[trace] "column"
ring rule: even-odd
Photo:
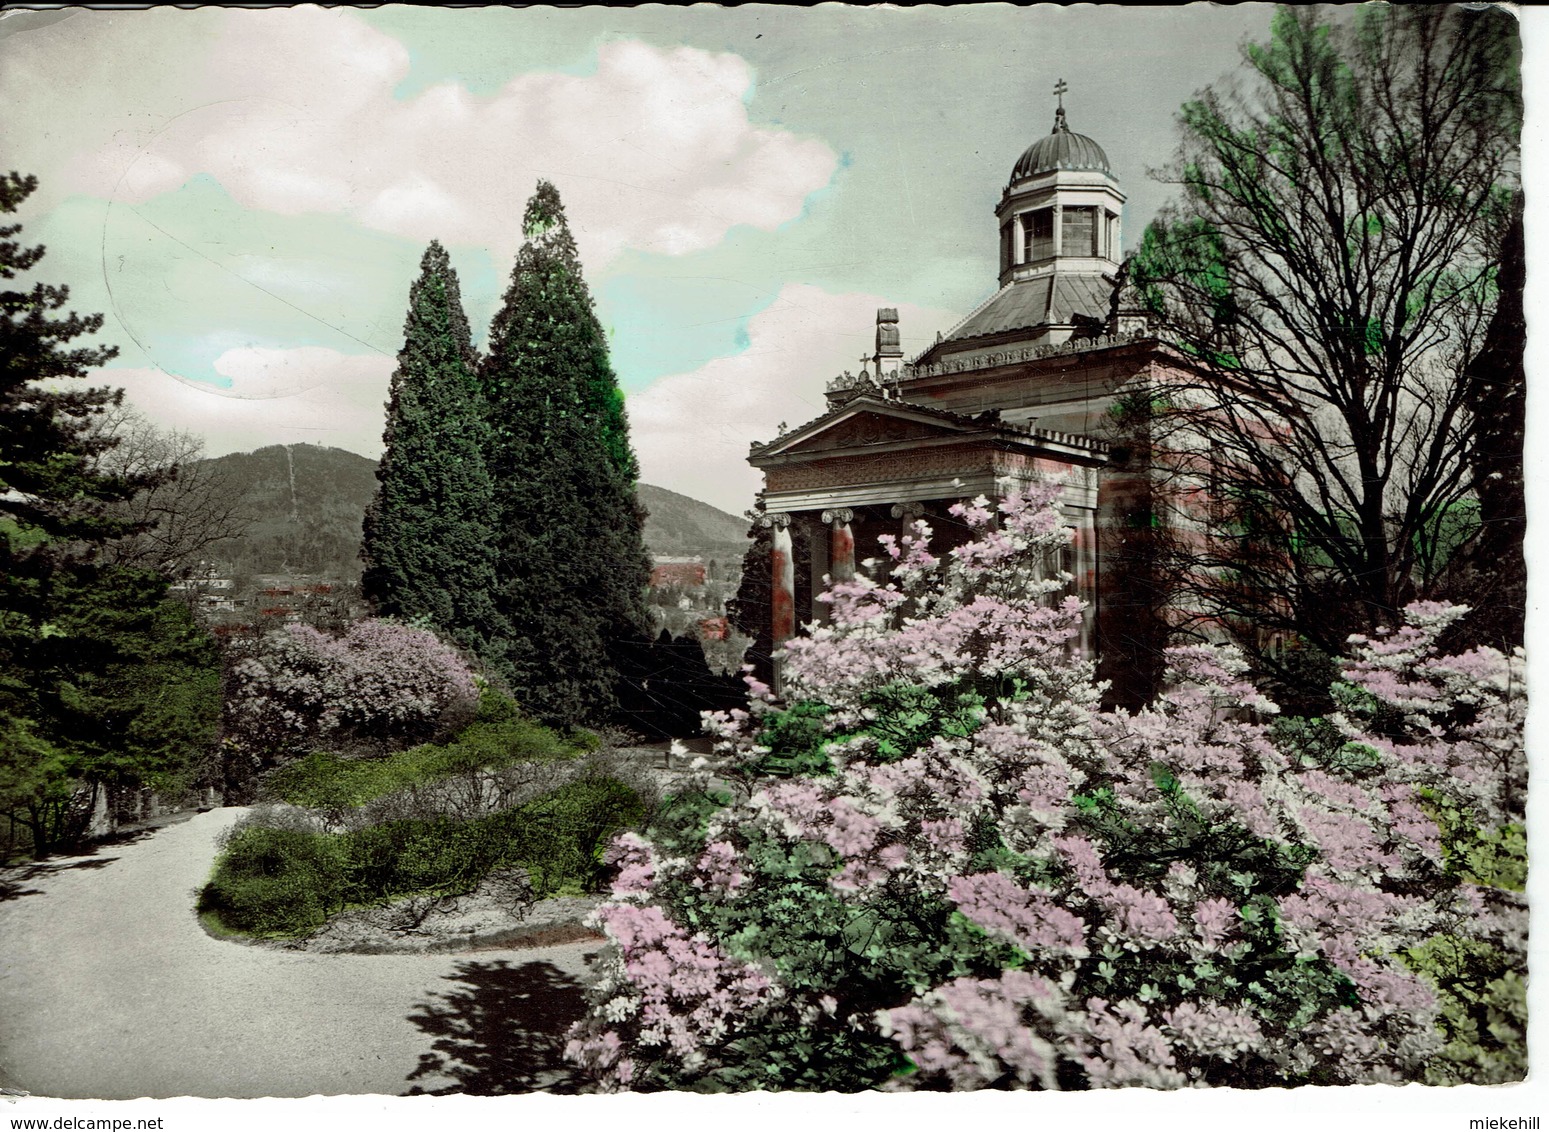
[[[770,590],[772,646],[776,650],[795,634],[795,607],[794,568],[790,530],[791,516],[787,513],[769,513],[761,517],[760,524],[771,530],[771,586]]]
[[[810,607],[809,619],[819,624],[829,624],[829,604],[819,599],[825,588],[825,579],[831,572],[829,539],[826,527],[820,525],[819,516],[814,513],[810,518],[810,536],[808,540],[809,576],[811,580]],[[802,611],[798,608],[797,612],[798,622]]]
[[[901,520],[901,535],[913,535],[913,523],[924,516],[925,508],[922,502],[913,501],[895,504],[891,508],[891,516]]]
[[[1094,510],[1082,509],[1076,513],[1079,517],[1074,541],[1075,557],[1076,594],[1084,603],[1080,641],[1081,659],[1096,660],[1096,623],[1098,604],[1096,569],[1097,540]]]
[[[830,568],[833,581],[837,583],[853,580],[855,575],[855,552],[853,531],[851,525],[854,518],[853,510],[848,507],[823,511],[822,517],[824,523],[830,525]]]

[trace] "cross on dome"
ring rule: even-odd
[[[1015,166],[1010,180],[1012,185],[1054,171],[1091,171],[1113,176],[1107,155],[1093,139],[1070,130],[1062,97],[1072,88],[1064,78],[1059,78],[1051,90],[1057,100],[1055,120],[1050,134],[1042,136],[1027,149]]]

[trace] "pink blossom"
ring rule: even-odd
[[[1198,901],[1193,910],[1194,921],[1202,944],[1208,951],[1219,951],[1235,931],[1239,911],[1232,902],[1223,898],[1214,897]]]
[[[607,859],[618,868],[611,890],[615,896],[623,896],[650,893],[655,874],[654,852],[651,844],[634,832],[627,832],[616,837]]]
[[[1387,804],[1389,820],[1394,833],[1416,845],[1431,860],[1440,862],[1443,853],[1440,831],[1434,820],[1427,816],[1417,803],[1418,792],[1411,785],[1394,783],[1383,787],[1381,793]]]
[[[1068,1014],[1059,988],[1041,975],[1008,969],[996,979],[955,979],[906,1005],[880,1014],[881,1031],[895,1041],[925,1077],[945,1076],[957,1090],[980,1088],[1008,1077],[1021,1087],[1055,1088],[1058,1054],[1053,1040]]]
[[[1111,925],[1119,934],[1144,946],[1165,942],[1178,935],[1179,925],[1165,898],[1155,893],[1147,892],[1126,884],[1111,885],[1100,895],[1100,901],[1112,918]]]
[[[1069,836],[1055,839],[1054,844],[1074,874],[1081,889],[1090,894],[1099,895],[1107,891],[1111,886],[1096,846],[1085,836]]]
[[[1415,975],[1365,957],[1334,959],[1335,964],[1348,975],[1356,985],[1362,999],[1384,1013],[1416,1014],[1433,1011],[1437,1005],[1434,991]]]
[[[1088,1000],[1088,1012],[1076,1034],[1087,1052],[1079,1058],[1092,1086],[1098,1088],[1132,1086],[1175,1088],[1185,1084],[1185,1077],[1175,1069],[1175,1057],[1164,1035],[1148,1021],[1144,1010],[1138,1003],[1128,1000],[1112,1005],[1099,997]]]
[[[1280,899],[1279,905],[1286,924],[1299,930],[1321,950],[1332,957],[1353,955],[1359,952],[1362,942],[1380,935],[1393,919],[1410,908],[1414,900],[1365,887],[1343,884],[1325,877],[1308,874],[1300,892]]]
[[[857,891],[866,889],[886,879],[888,871],[879,864],[866,860],[849,860],[831,880],[832,888],[841,891]]]
[[[925,525],[886,542],[891,572],[883,583],[860,577],[832,588],[833,620],[786,646],[785,695],[821,705],[835,773],[821,778],[758,782],[711,820],[706,844],[668,856],[621,838],[619,897],[597,915],[609,936],[587,1020],[572,1036],[571,1054],[612,1088],[685,1079],[741,1056],[743,1027],[851,1027],[891,1037],[921,1072],[895,1084],[1055,1086],[1079,1068],[1093,1087],[1173,1087],[1203,1079],[1204,1064],[1260,1055],[1266,1073],[1377,1082],[1418,1076],[1439,1041],[1434,989],[1393,958],[1440,929],[1522,956],[1525,904],[1505,892],[1459,889],[1436,868],[1441,836],[1420,801],[1435,790],[1494,826],[1521,819],[1521,659],[1480,650],[1449,659],[1434,656],[1450,607],[1415,607],[1403,629],[1359,640],[1330,723],[1379,756],[1345,773],[1294,765],[1261,717],[1274,707],[1249,685],[1242,658],[1227,649],[1194,645],[1169,654],[1173,686],[1160,702],[1137,712],[1102,711],[1091,669],[1066,651],[1083,613],[1043,574],[1046,557],[1066,536],[1050,484],[994,509],[983,499],[957,508],[971,538],[953,553],[931,554]],[[789,991],[744,958],[763,946],[745,918],[754,866],[741,846],[772,838],[804,842],[810,860],[831,863],[829,895],[857,922],[888,923],[891,893],[912,892],[947,901],[989,937],[1015,947],[1023,969],[949,981],[875,1017],[843,1016],[844,989],[816,977]],[[1138,881],[1127,838],[1172,840],[1196,810],[1199,820],[1318,855],[1293,893],[1279,898],[1279,946],[1304,957],[1319,956],[1353,980],[1360,1006],[1301,1021],[1289,1031],[1230,979],[1209,984],[1209,968],[1245,984],[1240,957],[1261,954],[1236,901],[1205,893],[1206,861],[1172,861],[1160,882]],[[883,763],[873,734],[878,691],[901,686],[946,692],[997,685],[1016,688],[904,759]],[[711,721],[741,784],[758,758],[765,704]],[[1066,997],[1134,961],[1120,951],[1147,951],[1160,975],[1126,1001]],[[969,842],[996,837],[1017,870],[967,872]],[[1400,709],[1398,739],[1370,734],[1375,690]],[[724,931],[725,938],[687,932],[690,913]],[[1229,873],[1231,883],[1261,893],[1266,877]],[[779,891],[779,878],[758,874],[758,898]],[[1048,887],[1022,882],[1023,867]]]
[[[1191,1001],[1186,1001],[1163,1014],[1166,1030],[1172,1033],[1180,1045],[1199,1055],[1230,1061],[1262,1047],[1265,1037],[1257,1020],[1249,1015],[1215,1003],[1198,1004]]]
[[[1337,805],[1359,810],[1365,809],[1371,805],[1372,799],[1366,792],[1354,785],[1335,778],[1320,770],[1308,770],[1297,776],[1302,786],[1323,798]]]
[[[240,725],[240,741],[273,755],[302,753],[309,746],[345,738],[365,738],[387,743],[422,741],[470,716],[480,692],[472,672],[454,648],[441,642],[433,633],[396,622],[371,619],[354,623],[338,637],[299,623],[265,636],[259,653],[234,666],[231,691],[232,713]]]
[[[865,854],[874,847],[881,824],[873,817],[862,812],[845,798],[835,798],[828,803],[829,824],[822,831],[823,839],[842,857],[849,858]]]
[[[1236,819],[1251,832],[1261,837],[1275,837],[1280,833],[1279,828],[1258,785],[1251,782],[1239,780],[1223,783],[1220,788],[1221,795],[1233,808]]]
[[[734,846],[725,841],[710,841],[706,846],[697,867],[704,876],[702,882],[696,877],[696,883],[703,883],[715,891],[733,894],[745,881],[740,859]]]
[[[964,824],[956,818],[946,818],[939,820],[926,820],[921,822],[921,832],[929,845],[939,853],[954,854],[964,851]]]
[[[1061,907],[1047,894],[1029,891],[1004,874],[988,873],[955,878],[948,884],[948,894],[966,917],[988,932],[1003,936],[1028,952],[1046,952],[1078,956],[1086,954],[1085,923],[1079,916]]]
[[[764,789],[755,800],[783,819],[790,836],[800,839],[814,839],[820,837],[828,812],[829,799],[825,796],[821,786],[811,780],[791,780],[774,784]]]
[[[1355,815],[1332,812],[1317,806],[1302,806],[1296,812],[1297,818],[1331,867],[1347,872],[1380,871],[1394,868],[1399,859],[1382,848],[1382,839],[1369,820]]]

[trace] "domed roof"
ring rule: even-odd
[[[1107,155],[1098,143],[1091,138],[1069,131],[1062,112],[1057,118],[1053,131],[1030,146],[1018,160],[1011,176],[1012,183],[1047,172],[1059,170],[1098,171],[1113,176]]]

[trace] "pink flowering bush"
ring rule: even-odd
[[[471,720],[480,694],[472,672],[456,651],[427,630],[391,621],[371,619],[354,623],[341,636],[332,636],[308,625],[294,624],[268,635],[257,654],[239,662],[233,669],[228,706],[228,732],[241,744],[272,759],[299,754],[325,744],[367,742],[380,749],[426,741]]]
[[[1523,969],[1524,908],[1454,859],[1460,829],[1500,831],[1521,816],[1521,661],[1484,650],[1440,659],[1434,641],[1456,609],[1417,606],[1394,634],[1354,641],[1335,718],[1280,722],[1231,649],[1200,645],[1171,650],[1167,694],[1139,713],[1102,711],[1090,666],[1071,654],[1081,610],[1041,568],[1064,535],[1051,485],[991,509],[982,499],[955,509],[975,538],[938,558],[925,523],[884,547],[894,565],[885,584],[861,578],[833,587],[833,621],[786,645],[784,706],[755,685],[751,709],[709,719],[732,766],[671,801],[648,832],[616,843],[617,883],[596,921],[613,942],[587,1018],[572,1030],[568,1053],[606,1088],[794,1089],[1287,1085],[1416,1080],[1441,1066],[1478,1063],[1490,1012],[1515,993],[1507,977]],[[1468,971],[1448,970],[1435,956],[1439,939],[1476,958]],[[1494,998],[1464,992],[1494,962]]]

